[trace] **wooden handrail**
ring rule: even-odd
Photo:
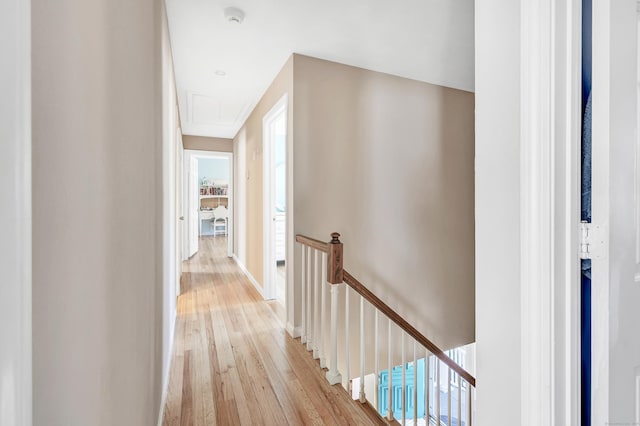
[[[296,242],[309,246],[325,253],[329,253],[329,243],[318,240],[299,234],[296,237]]]
[[[475,387],[476,382],[474,377],[456,363],[431,341],[416,329],[362,284],[347,271],[343,269],[344,282],[385,315],[420,344],[428,350],[435,356],[466,380],[470,385]]]

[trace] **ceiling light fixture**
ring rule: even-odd
[[[226,72],[222,70],[215,70],[215,75],[220,76],[226,76]]]
[[[245,13],[241,10],[237,8],[233,7],[228,7],[224,9],[224,15],[226,19],[230,22],[238,24],[242,23],[244,19],[245,15]]]

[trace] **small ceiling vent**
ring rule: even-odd
[[[245,15],[245,13],[241,10],[237,8],[233,7],[228,7],[224,9],[224,15],[227,21],[238,24],[242,23],[244,19]]]

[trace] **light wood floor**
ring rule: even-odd
[[[297,340],[292,339],[285,331],[279,316],[282,307],[276,302],[265,302],[232,259],[226,257],[226,237],[205,237],[200,240],[200,252],[185,263],[181,295],[178,300],[175,341],[163,425],[308,425],[355,425],[384,424],[371,412],[349,398],[341,386],[329,386],[318,364]]]

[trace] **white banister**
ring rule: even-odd
[[[306,325],[307,329],[306,336],[307,334],[306,347],[309,352],[312,350],[312,339],[313,341],[311,318],[311,311],[312,307],[311,302],[311,298],[312,294],[311,289],[311,251],[316,249],[310,249],[307,252],[307,260],[306,258],[307,265],[307,275],[306,286],[307,284],[306,293],[307,297],[306,304],[307,304],[306,311]]]
[[[451,388],[452,372],[450,367],[448,365],[447,367],[447,401],[448,399],[447,404],[448,404],[447,409],[447,415],[448,423],[447,421],[448,426],[451,426],[452,418],[452,409]]]
[[[471,426],[474,414],[473,408],[475,379],[461,367],[457,365],[456,351],[443,352],[427,338],[415,329],[342,267],[343,246],[337,233],[333,233],[331,242],[327,243],[300,235],[296,236],[296,241],[302,243],[301,288],[301,341],[319,362],[322,369],[329,368],[325,375],[331,385],[342,384],[351,396],[363,403],[367,402],[367,394],[373,392],[372,403],[377,412],[381,410],[385,404],[388,408],[386,417],[389,422],[414,425],[421,424],[441,426],[445,424],[444,417],[448,426],[464,424]],[[381,357],[384,323],[380,325],[380,313],[388,320],[387,339],[388,384],[387,393],[381,392],[380,369],[385,367]],[[354,337],[354,348],[358,340],[360,372],[353,371],[353,379],[360,384],[354,387],[351,369],[351,336],[354,331],[360,334]],[[368,356],[373,356],[373,374],[375,378],[372,389],[366,389],[367,361],[372,361]],[[424,417],[418,421],[419,388],[424,378]],[[359,297],[359,328],[356,313],[351,314],[351,301],[354,295]],[[344,362],[345,376],[338,369],[338,361],[344,350],[345,357]],[[367,315],[372,318],[367,304],[373,308],[373,327],[366,325]],[[423,379],[418,373],[418,366],[424,350]],[[393,334],[396,329],[400,331],[400,338],[395,347]],[[400,377],[394,377],[394,364],[399,362]],[[406,376],[409,364],[413,365],[412,377]],[[394,405],[402,410],[396,419],[394,412]],[[345,284],[344,298],[340,298],[340,287]],[[344,340],[339,338],[338,331],[344,329]],[[366,333],[373,333],[373,341],[367,340]],[[342,299],[344,299],[344,319],[342,313]],[[461,406],[466,398],[467,407]],[[452,394],[457,386],[457,396]],[[441,400],[446,391],[446,401]],[[370,351],[373,346],[374,353],[367,355]],[[447,380],[445,389],[442,380]]]
[[[350,306],[349,299],[350,287],[345,285],[345,337],[346,367],[345,365],[346,373],[346,388],[349,394],[351,394],[352,388],[351,378],[350,371]]]
[[[393,378],[392,371],[393,367],[392,344],[392,323],[391,319],[388,319],[388,413],[387,417],[390,422],[394,420],[392,407],[393,409],[392,398]]]
[[[457,400],[458,402],[457,407],[458,411],[457,416],[457,425],[461,425],[462,413],[462,380],[460,376],[461,375],[456,374],[457,380],[458,392],[458,396]]]
[[[301,319],[302,323],[301,328],[301,343],[305,344],[307,339],[306,330],[306,275],[306,252],[311,249],[305,246],[305,245],[301,245],[302,253],[301,257],[302,261],[301,269],[302,273],[301,288],[301,300],[302,312]]]
[[[401,417],[402,421],[401,424],[404,425],[406,424],[406,355],[405,332],[401,329],[401,363],[402,361],[401,370],[401,387],[402,385],[401,394],[401,406],[402,412]]]
[[[436,424],[439,426],[441,417],[440,396],[441,382],[440,365],[440,361],[437,357],[435,360],[436,388],[435,390],[436,420]]]
[[[378,321],[379,319],[379,313],[378,309],[375,309],[374,318],[374,344],[375,348],[374,359],[374,372],[375,376],[374,387],[374,405],[377,411],[379,409],[379,395],[378,397],[379,389],[379,335],[378,337],[379,331]]]
[[[418,391],[418,378],[417,374],[418,370],[417,345],[415,339],[413,339],[413,397],[413,417],[414,425],[417,425],[418,411],[418,397],[417,399],[418,394],[417,389]]]
[[[472,394],[473,390],[472,386],[468,385],[467,388],[467,395],[468,399],[467,403],[468,403],[467,409],[468,413],[467,420],[468,418],[467,424],[468,426],[472,426],[472,417],[473,412],[472,407],[472,399],[473,401]]]
[[[314,335],[313,344],[313,358],[318,360],[319,356],[318,342],[319,340],[319,278],[320,273],[319,268],[319,263],[320,251],[315,249],[314,264],[314,293],[313,302],[314,310],[313,337]]]
[[[325,301],[326,297],[326,293],[327,279],[327,254],[323,252],[322,257],[322,264],[321,297],[321,319],[320,324],[321,324],[320,353],[320,367],[324,369],[326,366],[326,353],[325,349],[326,341],[326,303]]]
[[[365,306],[364,301],[364,297],[361,296],[360,299],[360,380],[359,399],[361,403],[366,402],[365,385],[365,341],[364,318],[364,308]]]
[[[430,387],[431,389],[429,378],[430,367],[431,361],[429,357],[429,353],[427,349],[425,349],[425,369],[424,373],[425,377],[424,376],[425,390],[425,418],[427,426],[430,422]]]
[[[338,346],[337,320],[338,312],[338,304],[339,288],[340,284],[331,284],[331,323],[330,336],[331,340],[330,349],[331,352],[330,357],[330,370],[326,372],[326,377],[330,384],[334,385],[342,382],[342,377],[338,370],[338,364],[337,360]]]

